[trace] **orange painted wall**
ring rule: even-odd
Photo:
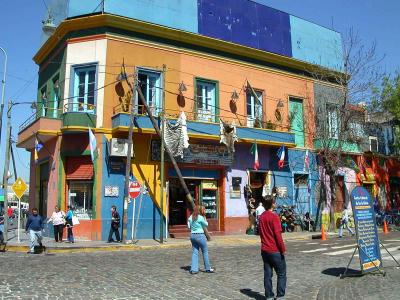
[[[306,133],[312,133],[314,129],[313,81],[309,79],[259,68],[235,62],[203,56],[192,53],[186,53],[177,50],[139,44],[133,41],[109,39],[107,53],[107,68],[106,85],[115,81],[118,74],[121,70],[120,66],[124,60],[128,72],[132,74],[134,66],[146,67],[161,70],[164,63],[167,67],[166,80],[166,90],[178,94],[178,84],[183,81],[186,87],[184,106],[179,108],[177,95],[166,93],[166,113],[181,109],[185,111],[190,119],[194,108],[194,94],[195,90],[194,83],[195,77],[218,81],[219,85],[219,105],[221,109],[220,114],[222,119],[229,120],[235,119],[238,126],[238,118],[245,127],[246,103],[245,89],[247,79],[255,89],[263,90],[264,121],[270,120],[277,125],[276,130],[288,131],[289,122],[288,117],[288,97],[292,96],[304,99],[305,123]],[[113,108],[119,104],[118,90],[116,84],[105,88],[104,127],[110,127]],[[230,106],[231,94],[235,89],[239,95],[236,107],[238,117],[233,113]],[[283,100],[284,106],[281,110],[282,118],[281,122],[276,121],[275,110],[279,100]],[[312,135],[306,134],[307,145],[311,147],[312,143]],[[126,93],[128,89],[124,82],[122,91]]]

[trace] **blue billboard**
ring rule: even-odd
[[[359,256],[362,273],[373,271],[382,266],[382,260],[380,250],[380,243],[377,230],[375,215],[373,207],[373,202],[370,194],[364,187],[355,187],[351,194],[351,201],[357,237],[357,243],[359,251]]]

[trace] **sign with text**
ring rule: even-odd
[[[12,189],[18,199],[21,199],[23,195],[27,189],[28,187],[27,185],[22,178],[18,177],[17,179],[12,186]]]
[[[357,241],[359,250],[359,258],[362,272],[369,272],[374,270],[382,265],[382,260],[380,250],[380,243],[378,235],[375,216],[372,199],[367,190],[363,187],[358,186],[354,188],[351,194],[351,201],[357,237]]]
[[[178,163],[187,163],[205,165],[209,165],[232,166],[234,158],[234,153],[229,153],[227,148],[225,145],[207,144],[190,144],[189,148],[184,150],[184,154],[183,158],[179,157],[175,158]],[[158,140],[152,140],[151,156],[153,161],[160,161],[161,155],[161,142]],[[169,160],[168,154],[164,157],[168,162]]]

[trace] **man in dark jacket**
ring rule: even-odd
[[[283,241],[281,223],[279,217],[272,210],[274,202],[274,198],[271,196],[267,196],[264,200],[264,206],[266,210],[259,218],[259,227],[261,242],[261,253],[264,265],[264,281],[265,295],[266,299],[277,299],[284,298],[286,286],[286,269],[285,254],[286,250]],[[277,275],[277,297],[275,298],[272,286],[272,269],[274,269]]]
[[[108,239],[108,243],[114,242],[113,241],[112,237],[115,232],[116,241],[118,242],[121,242],[119,231],[120,221],[120,216],[116,209],[116,207],[114,204],[111,208],[111,212],[112,214],[110,230]]]
[[[44,225],[42,217],[38,214],[38,210],[37,208],[33,208],[32,210],[32,214],[30,214],[27,220],[26,227],[25,229],[28,234],[29,231],[30,239],[30,249],[27,254],[34,254],[35,241],[36,242],[37,241],[40,247],[43,247],[42,242],[42,232]]]

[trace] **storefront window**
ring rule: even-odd
[[[74,181],[70,180],[69,183],[69,199],[68,204],[73,206],[76,216],[80,219],[84,219],[88,220],[92,219],[93,199],[93,181]]]

